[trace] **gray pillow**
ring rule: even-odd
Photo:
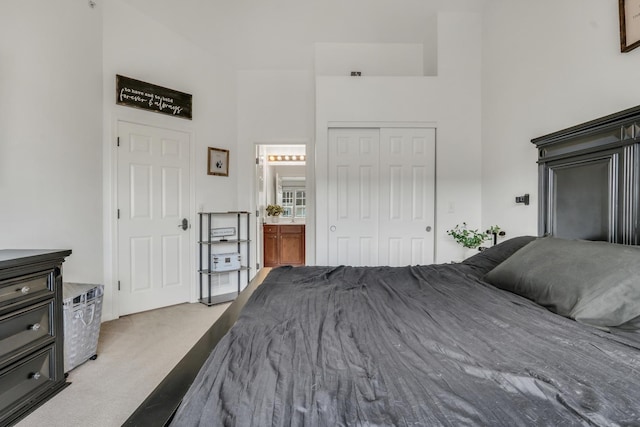
[[[559,314],[576,320],[580,322],[600,327],[618,326],[640,315],[640,248],[604,242],[569,240],[547,237],[535,240],[516,252],[486,275],[485,280],[497,287],[519,294]]]

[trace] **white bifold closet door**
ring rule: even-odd
[[[333,128],[329,130],[328,153],[328,227],[327,234],[328,260],[330,265],[372,266],[377,265],[401,266],[433,263],[434,256],[435,152],[435,129],[429,128]]]

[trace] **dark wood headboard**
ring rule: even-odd
[[[638,106],[547,135],[536,138],[531,141],[538,149],[539,181],[539,235],[551,235],[564,238],[598,240],[634,245],[640,244],[639,216],[640,138],[640,106]]]

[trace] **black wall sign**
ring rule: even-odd
[[[118,104],[184,118],[192,119],[192,95],[119,75],[116,75],[116,103]]]

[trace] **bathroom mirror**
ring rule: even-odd
[[[291,176],[281,177],[276,174],[276,203],[280,205],[284,208],[283,218],[302,219],[306,217],[306,199],[305,176]]]

